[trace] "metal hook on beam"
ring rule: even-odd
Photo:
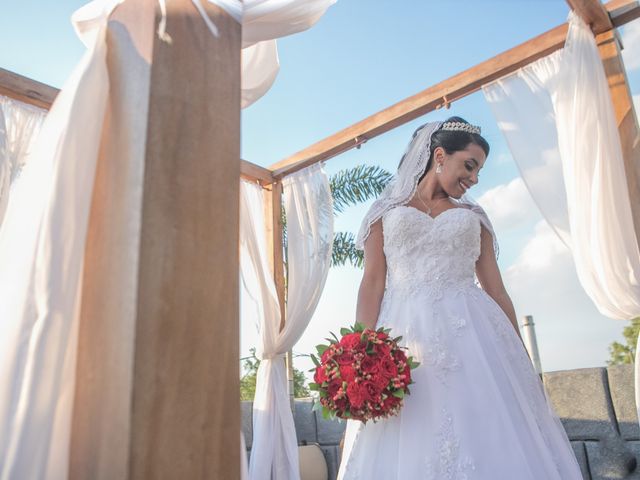
[[[363,144],[367,142],[368,139],[365,137],[360,137],[356,136],[354,139],[356,149],[360,149]]]

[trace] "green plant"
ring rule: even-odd
[[[610,358],[607,362],[608,365],[633,364],[635,360],[637,340],[640,329],[640,316],[631,320],[629,325],[623,328],[623,335],[625,339],[625,345],[618,342],[612,342],[609,347]]]

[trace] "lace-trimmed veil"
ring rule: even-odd
[[[356,240],[356,249],[364,250],[364,243],[370,233],[371,225],[379,219],[388,211],[394,207],[408,203],[416,192],[418,181],[425,169],[430,156],[431,135],[442,126],[443,122],[430,122],[418,128],[414,134],[402,158],[397,172],[369,209],[362,222]],[[465,193],[459,200],[450,198],[461,207],[466,207],[477,213],[482,223],[492,235],[495,254],[497,259],[499,251],[496,235],[492,225],[484,209],[469,195]]]

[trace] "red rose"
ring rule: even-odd
[[[380,402],[381,389],[374,382],[370,381],[366,381],[362,383],[365,390],[365,401],[376,403]]]
[[[405,386],[408,386],[411,382],[412,378],[411,377],[411,371],[409,367],[407,366],[404,370],[399,376]]]
[[[392,395],[388,395],[384,401],[383,402],[383,410],[388,411],[392,409],[400,403],[401,399],[398,398]]]
[[[379,373],[375,375],[372,379],[373,382],[382,390],[384,390],[389,384],[389,378],[385,377],[380,371]]]
[[[377,372],[379,368],[378,361],[376,357],[367,355],[361,362],[360,367],[362,371],[367,374],[373,374]]]
[[[333,379],[329,384],[327,388],[327,393],[329,398],[332,399],[338,392],[341,386],[342,386],[342,382],[338,379]]]
[[[384,375],[388,379],[394,377],[398,374],[398,369],[394,361],[388,356],[382,358],[381,363],[380,361],[379,369],[382,375]]]
[[[339,370],[342,380],[348,382],[346,383],[351,383],[355,380],[357,373],[354,367],[350,365],[341,365]]]
[[[342,337],[340,341],[340,345],[347,349],[356,349],[360,348],[361,340],[361,333],[351,333]]]
[[[332,358],[335,352],[335,351],[332,347],[328,347],[321,355],[321,363],[325,363],[329,362]]]
[[[320,385],[324,382],[329,380],[326,374],[325,367],[326,366],[322,365],[317,367],[314,376],[314,381],[319,385]]]
[[[349,399],[351,406],[355,408],[359,408],[363,405],[365,400],[366,390],[361,384],[352,383],[347,386],[347,395]]]
[[[391,349],[388,344],[384,343],[379,343],[381,344],[377,344],[374,346],[374,350],[378,355],[383,356],[389,356],[391,352]]]
[[[399,364],[406,364],[407,360],[407,358],[403,350],[399,349],[393,352],[394,360]]]
[[[349,406],[347,397],[343,396],[335,401],[335,405],[341,415],[343,413],[348,409],[348,405]]]
[[[335,357],[335,359],[339,365],[352,365],[354,362],[354,357],[353,353],[345,351],[341,354]]]

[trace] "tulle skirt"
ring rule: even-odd
[[[403,335],[403,343],[421,365],[412,372],[414,383],[399,415],[373,423],[348,422],[338,480],[364,479],[397,480],[431,479],[438,480],[582,480],[580,469],[565,431],[547,399],[541,380],[534,370],[522,343],[502,309],[480,288],[472,284],[453,291],[445,291],[437,301],[422,295],[403,296],[386,292],[382,302],[378,325],[389,327],[393,336]]]

